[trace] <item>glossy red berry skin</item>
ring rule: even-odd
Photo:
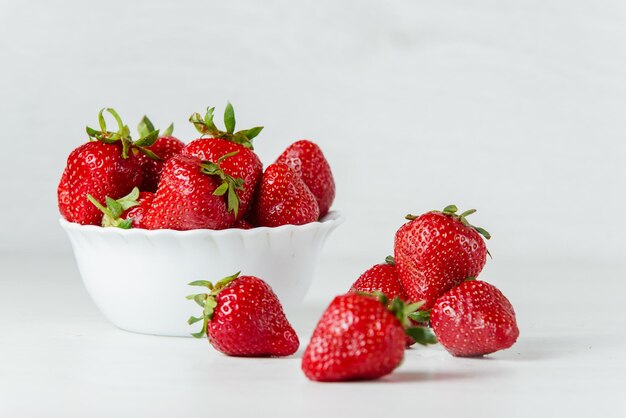
[[[254,225],[249,221],[245,219],[239,219],[233,224],[232,228],[241,229],[245,229],[245,230],[254,228]]]
[[[301,178],[295,172],[285,164],[276,163],[267,167],[260,184],[252,214],[254,223],[259,226],[275,227],[287,224],[300,225],[317,221],[319,217],[319,209],[316,199]]]
[[[390,301],[396,297],[409,304],[409,299],[399,279],[395,265],[388,263],[382,263],[375,265],[363,273],[352,285],[350,291],[353,292],[362,292],[367,293],[380,292],[387,296]],[[410,336],[405,336],[406,345],[408,347],[416,343]]]
[[[425,301],[424,309],[431,308],[437,298],[469,277],[477,277],[486,263],[487,250],[483,237],[470,226],[466,226],[456,218],[439,212],[428,212],[401,226],[395,234],[394,255],[399,277],[411,301]]]
[[[231,356],[256,357],[279,356],[287,356],[295,353],[299,346],[299,340],[297,335],[285,315],[279,300],[269,285],[259,278],[252,276],[240,276],[217,294],[216,299],[217,305],[214,310],[213,315],[207,326],[207,335],[211,343],[218,351]]]
[[[65,220],[70,221],[73,217],[71,209],[71,196],[68,181],[68,172],[66,167],[63,172],[57,190],[58,207],[61,215]]]
[[[154,197],[154,193],[150,192],[140,192],[139,196],[137,200],[139,205],[130,208],[126,210],[121,214],[120,219],[128,219],[133,218],[132,227],[135,228],[145,229],[144,219],[148,211],[152,204]]]
[[[58,201],[60,213],[67,221],[87,225],[100,225],[102,218],[102,212],[87,199],[88,194],[92,195],[97,201],[104,201],[106,196],[117,199],[126,195],[135,187],[139,186],[142,181],[142,173],[139,161],[130,152],[127,159],[122,157],[122,147],[120,143],[108,144],[97,141],[91,141],[80,146],[73,150],[68,157],[66,166],[58,188]]]
[[[405,348],[405,334],[401,324],[380,301],[372,297],[349,293],[335,298],[323,314],[304,353],[301,366],[304,373],[309,379],[316,381],[336,381],[377,379],[390,373],[402,362]]]
[[[169,229],[180,230],[203,229],[224,229],[232,226],[235,221],[234,213],[228,209],[225,197],[212,195],[214,191],[221,183],[219,177],[206,174],[201,171],[201,162],[198,158],[181,155],[176,155],[167,161],[163,170],[160,182],[151,206],[144,219],[144,228],[149,229]]]
[[[480,280],[471,280],[462,283],[436,300],[431,312],[431,325],[439,341],[452,355],[465,357],[480,356],[511,347],[516,341],[519,335],[519,331],[514,310],[508,299],[494,286]]]
[[[322,217],[327,214],[333,202],[335,195],[335,183],[330,166],[324,155],[318,145],[308,140],[299,140],[287,147],[275,162],[286,164],[302,177],[303,180],[317,200],[319,208],[319,216]]]
[[[351,287],[351,291],[356,291],[370,293],[378,291],[386,295],[390,300],[396,297],[400,297],[403,301],[408,302],[406,294],[399,280],[395,265],[386,263],[383,263],[375,265],[366,271],[355,281]]]
[[[148,192],[156,192],[163,167],[168,160],[175,155],[179,154],[184,146],[182,141],[172,136],[159,137],[154,144],[146,148],[158,156],[160,160],[150,158],[144,154],[138,153],[136,155],[142,165],[143,178],[141,190]]]
[[[254,195],[263,173],[263,166],[258,156],[251,150],[244,146],[225,139],[217,138],[200,138],[191,142],[184,147],[181,153],[188,156],[193,156],[205,161],[217,162],[218,159],[227,154],[237,152],[237,154],[222,161],[219,165],[225,173],[235,178],[240,178],[244,179],[243,190],[236,191],[239,197],[239,204],[238,219],[245,217],[248,213],[251,207]]]

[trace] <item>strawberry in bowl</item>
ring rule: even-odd
[[[165,164],[168,160],[182,151],[184,144],[181,140],[173,136],[174,126],[172,122],[165,131],[161,132],[154,143],[146,148],[156,155],[158,159],[151,158],[147,155],[143,154],[136,155],[140,161],[143,177],[141,189],[146,192],[155,192],[158,186],[162,171]],[[156,129],[148,117],[144,115],[137,128],[139,134],[144,137]]]
[[[107,197],[117,199],[129,194],[133,188],[141,185],[143,176],[139,154],[143,154],[149,158],[159,160],[158,156],[148,149],[157,140],[159,132],[153,130],[133,143],[128,126],[123,123],[118,113],[113,109],[107,107],[106,111],[114,117],[118,127],[118,131],[108,131],[103,108],[98,115],[100,131],[89,127],[85,128],[90,141],[73,150],[68,157],[66,166],[57,189],[59,211],[65,220],[86,225],[100,225],[102,216],[100,209],[92,204],[87,196],[92,195],[94,199],[101,202]]]
[[[234,110],[229,103],[224,114],[225,130],[219,130],[213,120],[214,109],[210,107],[205,116],[194,114],[190,119],[203,135],[185,145],[167,130],[162,136],[145,117],[140,124],[140,139],[133,141],[129,129],[113,109],[107,109],[117,123],[118,131],[107,131],[103,111],[98,116],[100,130],[87,128],[90,141],[78,147],[69,157],[58,188],[59,207],[62,227],[68,234],[83,281],[92,298],[106,317],[122,329],[150,334],[188,336],[187,318],[195,313],[192,306],[185,302],[189,280],[203,281],[226,276],[234,271],[243,271],[252,276],[263,277],[287,311],[296,307],[303,298],[311,284],[322,247],[329,235],[344,220],[338,212],[330,211],[320,219],[317,201],[301,176],[291,169],[291,181],[298,183],[314,211],[304,220],[281,216],[270,223],[259,221],[254,215],[267,207],[259,193],[265,176],[262,163],[252,148],[252,140],[262,131],[261,126],[235,132]],[[275,192],[271,202],[299,210],[302,203],[292,195]]]

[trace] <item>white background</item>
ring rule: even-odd
[[[177,135],[189,142],[195,133],[186,120],[192,112],[233,101],[241,127],[263,124],[266,128],[256,146],[267,166],[287,144],[303,136],[319,142],[334,168],[338,194],[335,207],[345,212],[348,221],[329,245],[331,252],[357,251],[379,259],[390,251],[392,235],[406,212],[422,212],[455,203],[462,208],[478,208],[474,221],[492,232],[491,251],[494,257],[519,258],[614,260],[624,255],[623,227],[617,219],[626,201],[624,190],[626,143],[626,5],[619,1],[451,2],[377,1],[313,2],[110,1],[106,2],[64,1],[0,2],[0,111],[2,147],[0,168],[2,236],[0,251],[69,254],[69,246],[57,223],[56,188],[67,154],[86,139],[83,126],[96,124],[96,112],[104,106],[115,107],[132,127],[145,112],[162,128],[174,120]]]
[[[68,153],[86,140],[85,124],[95,125],[99,108],[115,107],[132,128],[145,112],[161,128],[175,121],[175,134],[187,142],[196,136],[186,118],[212,104],[221,110],[228,99],[235,105],[239,127],[266,126],[255,146],[267,166],[294,139],[309,138],[320,144],[332,166],[337,184],[335,207],[345,214],[348,221],[329,239],[311,297],[326,303],[331,295],[345,290],[360,272],[392,251],[393,234],[408,212],[418,213],[455,203],[462,209],[477,208],[472,220],[492,233],[490,260],[484,276],[502,288],[516,305],[523,335],[515,351],[503,352],[500,363],[458,363],[435,354],[427,372],[399,374],[399,382],[419,385],[403,399],[418,411],[420,390],[428,399],[450,390],[469,405],[482,384],[498,407],[512,407],[508,412],[491,411],[494,416],[528,416],[538,410],[553,415],[562,412],[620,416],[618,391],[623,389],[625,364],[618,360],[626,346],[623,309],[625,236],[626,122],[626,3],[619,1],[263,1],[104,1],[4,1],[0,1],[0,251],[2,267],[0,278],[0,326],[0,349],[13,361],[5,363],[0,388],[14,389],[11,406],[23,408],[27,399],[62,381],[72,385],[84,402],[75,404],[82,411],[98,399],[110,414],[122,416],[114,401],[118,390],[140,389],[140,401],[150,403],[150,393],[157,393],[160,411],[179,411],[165,394],[175,392],[177,402],[192,402],[187,384],[202,388],[205,375],[189,370],[179,376],[175,340],[162,340],[158,349],[170,356],[165,369],[153,369],[124,353],[147,353],[150,361],[162,361],[149,338],[123,333],[112,328],[89,303],[72,262],[69,244],[57,223],[56,187]],[[249,391],[282,390],[320,414],[327,403],[341,402],[318,386],[307,387],[295,364],[282,363],[267,383],[263,366],[250,373],[261,380]],[[392,390],[367,386],[339,391],[356,404],[361,390],[374,401],[389,402]],[[213,356],[209,366],[221,368],[218,376],[248,376],[241,364]],[[42,331],[58,355],[50,366],[32,336]],[[316,312],[298,321],[309,333],[322,304]],[[65,399],[54,391],[48,400],[56,405]],[[43,290],[61,294],[59,302],[42,294]],[[185,340],[183,350],[202,351]],[[467,417],[484,412],[467,406]],[[414,353],[406,367],[420,364]],[[255,411],[255,402],[244,403],[249,413]],[[126,411],[149,411],[138,404]],[[176,387],[158,386],[164,379]],[[155,381],[133,380],[146,375]],[[445,404],[451,414],[456,404]]]

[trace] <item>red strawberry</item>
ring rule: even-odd
[[[302,362],[302,370],[309,379],[317,381],[338,381],[375,379],[391,373],[402,362],[405,346],[405,334],[401,323],[378,298],[352,293],[335,297],[323,314],[314,331],[309,344],[305,351]]]
[[[409,222],[400,227],[395,236],[394,255],[399,276],[410,300],[425,301],[424,309],[430,308],[438,297],[467,278],[478,276],[486,261],[487,249],[481,235],[489,240],[490,236],[484,229],[470,225],[465,218],[476,210],[469,210],[457,216],[457,207],[451,204],[441,212],[437,211],[429,212],[417,217],[408,214]]]
[[[276,160],[277,163],[284,163],[296,171],[302,178],[313,194],[316,198],[320,209],[320,217],[325,216],[329,210],[335,197],[335,185],[330,166],[324,156],[319,146],[308,140],[300,140],[290,145]]]
[[[255,205],[253,209],[253,218],[256,225],[273,227],[288,224],[300,225],[316,221],[319,217],[319,209],[316,199],[301,178],[290,168],[286,165],[281,163],[275,163],[267,167],[257,193]]]
[[[202,160],[211,161],[215,161],[225,155],[236,152],[237,154],[223,161],[221,167],[224,173],[236,178],[243,178],[243,188],[238,191],[239,201],[239,207],[238,218],[242,218],[249,212],[252,202],[255,190],[261,178],[263,171],[262,163],[256,154],[249,149],[241,145],[223,139],[215,138],[199,138],[186,145],[182,150],[182,154],[196,157]]]
[[[67,167],[64,170],[60,181],[58,187],[57,191],[58,203],[59,211],[63,218],[69,221],[73,218],[71,211],[71,195],[68,182],[68,172]]]
[[[204,118],[196,112],[189,118],[199,132],[210,137],[197,139],[186,145],[182,150],[182,154],[196,157],[202,160],[215,161],[225,155],[237,151],[236,155],[224,161],[221,166],[225,173],[235,178],[240,178],[244,180],[243,189],[238,192],[240,202],[238,219],[246,216],[251,206],[254,194],[263,172],[263,166],[257,155],[253,152],[252,139],[261,132],[262,127],[256,127],[251,129],[234,132],[235,126],[235,117],[232,105],[228,103],[225,111],[224,120],[227,131],[220,131],[213,122],[214,114],[214,108],[209,108]]]
[[[172,135],[173,129],[172,123],[157,139],[153,145],[146,147],[161,159],[159,160],[152,159],[143,154],[136,155],[141,163],[143,174],[142,190],[149,192],[156,192],[162,170],[166,161],[175,155],[179,154],[184,146],[183,142]],[[140,135],[145,136],[155,130],[153,124],[145,115],[139,124],[138,129]]]
[[[101,225],[104,227],[118,227],[123,229],[136,228],[145,228],[143,220],[145,215],[150,207],[154,197],[154,193],[148,192],[139,192],[139,189],[135,187],[128,195],[116,200],[109,197],[105,199],[106,207],[97,201],[92,195],[87,195],[88,199],[103,213]]]
[[[203,315],[199,317],[192,317],[187,321],[191,324],[202,321],[202,331],[191,335],[198,338],[207,335],[210,342],[217,350],[227,355],[250,357],[285,356],[295,353],[300,345],[297,335],[285,316],[279,300],[269,285],[259,278],[252,276],[241,276],[237,273],[232,276],[224,278],[214,286],[209,282],[203,280],[190,283],[190,285],[205,286],[211,291],[207,294],[190,295],[187,299],[194,299],[203,309]]]
[[[437,299],[431,312],[431,325],[439,341],[453,356],[480,356],[511,347],[517,340],[519,333],[514,310],[508,299],[495,287],[485,282],[477,280],[468,280],[449,291]]]
[[[385,259],[385,263],[377,264],[366,271],[354,282],[350,290],[352,291],[369,293],[376,292],[381,292],[391,299],[398,297],[406,302],[409,300],[401,283],[398,277],[395,264],[393,257],[390,256]]]
[[[132,219],[132,226],[135,228],[140,228],[145,229],[145,218],[150,207],[151,207],[155,194],[151,192],[140,192],[137,201],[138,205],[124,211],[120,217],[122,219]]]
[[[385,259],[385,263],[377,264],[366,271],[355,281],[351,287],[350,292],[357,292],[370,293],[379,292],[384,294],[391,299],[397,297],[408,304],[409,300],[403,287],[398,277],[395,264],[393,257],[390,256]],[[413,339],[407,335],[406,337],[406,346],[408,347],[416,343]]]
[[[254,225],[249,221],[245,219],[239,219],[233,224],[232,228],[243,229],[253,229],[254,227]]]
[[[170,229],[179,230],[202,229],[224,229],[234,225],[238,204],[237,192],[244,182],[240,179],[235,179],[225,174],[220,167],[221,163],[232,155],[228,154],[215,162],[202,161],[198,158],[181,155],[176,155],[167,161],[163,170],[160,182],[152,204],[144,219],[144,224],[147,229]]]
[[[106,109],[115,119],[118,125],[118,132],[107,131],[102,109],[98,115],[101,132],[87,127],[87,132],[92,141],[80,146],[70,153],[58,190],[59,208],[62,215],[67,221],[83,224],[100,225],[102,217],[100,210],[88,201],[87,194],[91,194],[97,201],[104,201],[106,196],[116,199],[128,194],[133,188],[141,184],[142,176],[140,165],[135,153],[140,152],[156,158],[146,147],[152,144],[159,134],[157,130],[133,143],[130,137],[128,127],[123,124],[118,114],[112,109]]]

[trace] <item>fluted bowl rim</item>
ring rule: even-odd
[[[300,225],[287,224],[276,227],[257,227],[249,229],[229,228],[220,230],[204,229],[181,230],[165,229],[150,230],[139,228],[126,229],[111,227],[104,227],[93,225],[84,225],[68,221],[63,218],[58,219],[63,229],[86,233],[104,235],[123,235],[130,236],[135,235],[155,237],[176,235],[180,237],[185,236],[204,236],[223,237],[237,235],[246,235],[250,236],[270,233],[274,234],[286,232],[306,231],[318,228],[326,228],[338,226],[344,222],[345,218],[340,211],[334,210],[328,212],[321,220]]]

